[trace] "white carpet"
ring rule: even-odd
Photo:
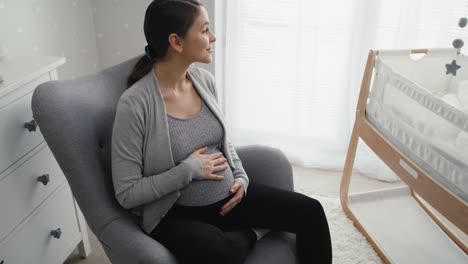
[[[369,264],[381,264],[382,262],[375,251],[373,249],[362,234],[354,227],[352,221],[344,214],[338,197],[329,197],[328,195],[305,189],[297,186],[296,191],[307,195],[320,201],[326,213],[332,238],[333,262],[335,264],[352,264],[356,263]]]

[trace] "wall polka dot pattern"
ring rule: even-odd
[[[6,55],[16,53],[35,53],[45,55],[66,57],[67,63],[58,69],[59,79],[71,79],[93,73],[99,70],[119,63],[144,53],[146,42],[143,32],[143,25],[145,10],[152,0],[0,0],[0,42]],[[212,19],[213,15],[210,8],[212,0],[201,1],[206,6]]]
[[[92,9],[95,25],[96,42],[100,59],[100,64],[102,68],[108,67],[124,61],[128,59],[144,53],[144,49],[146,42],[143,31],[143,24],[145,12],[147,7],[153,0],[94,0]]]
[[[59,78],[66,79],[88,74],[98,70],[100,64],[95,37],[92,8],[92,0],[83,0],[79,1],[65,0],[0,0],[0,43],[3,47],[5,54],[26,53],[66,57],[67,63],[58,69]]]

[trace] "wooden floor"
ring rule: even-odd
[[[341,171],[328,171],[298,167],[293,166],[294,181],[296,188],[305,188],[309,190],[313,190],[319,193],[334,197],[339,197],[339,188],[341,177]],[[80,258],[76,249],[65,262],[71,264],[101,264],[110,263],[101,246],[92,232],[88,229],[89,236],[92,252],[88,258],[84,259]],[[368,178],[359,174],[354,174],[350,188],[350,192],[360,192],[400,185],[403,183],[386,183]]]

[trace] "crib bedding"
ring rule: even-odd
[[[421,69],[413,64],[422,62],[409,61],[405,56],[399,57],[392,53],[390,57],[384,55],[377,57],[375,67],[375,76],[366,109],[366,115],[368,119],[386,138],[436,180],[468,203],[468,110],[468,86],[468,77],[461,74],[457,77],[446,76],[445,72],[437,73],[437,67],[444,66],[443,62],[453,58],[457,60],[459,64],[467,60],[463,55],[449,54],[435,51],[423,58],[425,67]],[[468,62],[466,66],[468,71]]]

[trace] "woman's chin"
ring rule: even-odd
[[[212,62],[212,57],[210,56],[211,57],[206,57],[199,60],[198,62],[208,64]]]

